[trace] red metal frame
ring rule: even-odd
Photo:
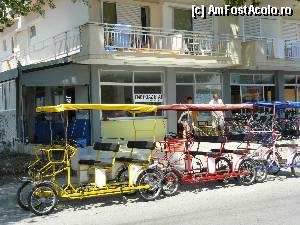
[[[196,173],[191,167],[193,157],[191,153],[190,143],[194,144],[196,143],[200,144],[192,138],[165,138],[165,141],[158,141],[164,152],[164,156],[160,158],[153,158],[159,162],[159,163],[167,161],[167,167],[175,172],[179,177],[181,182],[193,183],[227,179],[231,177],[235,177],[248,174],[250,173],[245,172],[236,172],[237,168],[235,168],[232,162],[232,155],[230,158],[226,158],[223,154],[225,147],[225,143],[220,143],[219,153],[211,153],[207,152],[204,156],[206,159],[206,172],[202,172]],[[158,110],[164,110],[187,111],[222,111],[237,110],[246,109],[253,110],[254,108],[252,104],[239,104],[219,105],[197,104],[175,104],[173,105],[162,105],[158,106]],[[209,166],[208,160],[211,156],[216,160],[224,157],[225,158],[231,161],[231,167],[229,173],[222,173],[218,172],[216,167],[214,173],[209,173],[208,165]],[[173,165],[181,161],[184,160],[185,168],[187,167],[187,171],[183,171],[175,168]],[[175,161],[171,164],[169,160],[174,154],[179,152],[183,152],[179,159]],[[248,140],[246,147],[243,152],[241,159],[242,161],[246,157],[249,152],[250,143]],[[198,159],[201,163],[202,165],[202,160]],[[187,160],[187,165],[186,164],[186,158]]]

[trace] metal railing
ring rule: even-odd
[[[300,57],[300,40],[286,40],[285,43],[285,53],[287,58],[290,59],[298,59],[299,61]]]
[[[42,41],[35,43],[33,43],[28,46],[21,46],[24,48],[20,50],[18,49],[13,49],[16,51],[8,57],[0,60],[0,73],[17,67],[18,62],[23,66],[57,59],[69,56],[75,54],[79,52],[81,47],[79,26],[74,29],[64,32]]]
[[[0,73],[3,72],[7,71],[8,70],[13,69],[17,67],[17,61],[14,54],[12,52],[12,54],[1,59],[0,60]]]
[[[213,33],[208,33],[193,31],[176,30],[134,26],[119,24],[103,24],[104,30],[105,50],[110,52],[117,51],[135,51],[145,53],[149,52],[193,55],[208,56],[228,56],[230,52],[229,46],[230,38],[226,35],[213,35]]]
[[[260,41],[262,42],[262,46],[264,53],[268,59],[271,59],[275,57],[274,46],[274,39],[270,38],[261,37],[255,36],[241,36],[239,37],[243,42],[248,41]]]
[[[30,44],[26,49],[18,50],[15,52],[15,56],[16,60],[20,62],[24,66],[36,63],[44,62],[61,58],[72,55],[79,52],[81,47],[80,42],[80,37],[79,26],[73,29],[54,36],[45,40],[35,43]]]

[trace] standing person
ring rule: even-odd
[[[188,132],[192,131],[193,127],[194,127],[194,123],[196,116],[194,112],[190,111],[186,111],[182,112],[178,120],[178,124],[181,124],[183,127],[183,137],[186,138]],[[193,104],[193,99],[192,97],[188,97],[186,100],[186,104]]]
[[[222,111],[212,111],[212,127],[214,131],[214,134],[218,136],[223,134],[224,132],[224,112]],[[222,105],[224,104],[222,100],[219,96],[218,94],[214,94],[213,97],[213,99],[208,103],[211,105]]]

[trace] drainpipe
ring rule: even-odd
[[[22,139],[22,143],[25,143],[25,137],[24,118],[24,113],[23,94],[23,89],[21,80],[22,74],[22,66],[20,62],[18,60],[17,67],[17,73],[18,75],[16,81],[16,120],[17,136]]]

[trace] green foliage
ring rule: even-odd
[[[16,18],[20,16],[25,16],[29,14],[30,12],[37,13],[41,15],[45,14],[44,8],[48,5],[51,9],[55,8],[54,0],[0,0],[0,32],[1,32],[7,27],[9,27],[13,25]],[[70,0],[73,2],[81,1],[86,3],[88,1],[86,0]]]

